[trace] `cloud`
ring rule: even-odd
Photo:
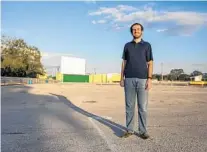
[[[165,32],[166,32],[165,34],[172,36],[180,35],[181,36],[191,36],[194,32],[198,30],[199,28],[198,26],[190,25],[179,25],[175,27],[173,27],[171,28],[166,30]]]
[[[115,17],[119,15],[119,13],[121,13],[119,9],[115,8],[113,8],[101,7],[98,11],[92,12],[88,14],[92,16],[103,15],[107,15],[114,16]]]
[[[112,25],[113,29],[118,30],[125,28],[124,27],[124,26],[116,24]]]
[[[101,20],[97,21],[97,23],[101,24],[106,23],[106,20]]]
[[[121,11],[134,11],[138,9],[132,6],[124,5],[118,5],[117,8],[118,9]]]
[[[139,7],[136,8],[132,6],[126,5],[119,5],[115,7],[101,7],[97,10],[89,13],[90,16],[98,16],[102,18],[107,22],[114,24],[115,22],[118,26],[119,25],[127,27],[131,24],[135,22],[139,22],[141,23],[146,27],[151,28],[155,28],[157,32],[166,32],[170,34],[181,35],[188,35],[193,33],[197,30],[204,25],[207,25],[207,13],[203,13],[190,11],[172,11],[158,10],[154,9],[155,4],[153,3],[149,3],[149,4]]]
[[[96,21],[94,20],[93,19],[92,24],[96,24]]]
[[[93,19],[92,24],[102,24],[106,23],[106,20],[100,20],[96,21],[94,20]]]
[[[158,32],[162,32],[167,35],[172,36],[180,35],[181,36],[190,36],[195,32],[198,30],[199,30],[200,26],[196,25],[177,25],[173,27],[169,27],[168,29],[159,29],[155,30]]]
[[[96,4],[96,0],[85,0],[84,2],[88,4]]]
[[[99,10],[98,10],[94,12],[90,12],[89,15],[95,16],[96,15],[106,15],[108,14],[117,16],[118,13],[124,12],[128,12],[137,10],[137,8],[131,6],[125,5],[118,5],[118,6],[113,8],[105,7],[100,7]]]
[[[159,29],[155,31],[160,32],[164,32],[169,29]]]

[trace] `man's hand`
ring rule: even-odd
[[[147,79],[146,84],[146,88],[144,89],[149,90],[150,90],[152,86],[152,80],[151,79]]]
[[[124,87],[124,80],[122,78],[120,81],[120,86],[123,87]]]
[[[121,72],[120,85],[122,87],[124,87],[124,79],[125,79],[124,75],[124,71],[125,67],[127,61],[125,60],[122,61]]]

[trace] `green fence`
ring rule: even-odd
[[[63,74],[63,82],[89,82],[89,75],[75,75]]]

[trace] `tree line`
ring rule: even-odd
[[[155,79],[159,80],[159,81],[163,79],[163,80],[176,81],[190,81],[191,79],[191,77],[193,77],[197,76],[202,75],[202,80],[206,80],[207,78],[207,73],[203,73],[199,71],[196,70],[194,71],[190,74],[186,74],[183,69],[172,69],[169,74],[163,75],[163,76],[160,74],[155,74],[153,75],[153,79]]]
[[[41,54],[38,48],[37,47],[28,45],[23,39],[9,38],[11,37],[2,36],[1,39],[1,76],[16,77],[29,77],[36,78],[38,74],[42,75],[46,73],[41,62]]]

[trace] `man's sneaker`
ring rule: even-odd
[[[121,137],[122,138],[126,138],[134,134],[134,132],[132,131],[128,131],[124,133]]]
[[[143,139],[148,139],[150,137],[147,133],[146,133],[139,134],[139,138],[140,137]]]

